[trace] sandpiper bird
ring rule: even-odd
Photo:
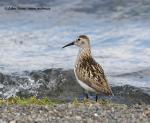
[[[91,91],[96,93],[96,102],[98,98],[98,93],[102,92],[108,95],[113,95],[112,91],[105,76],[104,72],[102,68],[93,58],[91,54],[90,40],[89,39],[86,35],[80,35],[76,40],[68,44],[63,47],[64,48],[68,46],[75,45],[79,47],[80,48],[75,65],[74,70],[75,75],[78,82],[87,92]],[[86,93],[86,98],[88,98],[88,93]]]

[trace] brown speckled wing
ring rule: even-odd
[[[97,91],[95,92],[102,92],[109,95],[113,95],[112,91],[105,76],[104,72],[101,66],[97,63],[96,62],[92,57],[85,57],[84,59],[80,60],[78,65],[76,69],[76,72],[78,79],[82,81],[95,90]]]

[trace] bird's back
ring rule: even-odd
[[[112,91],[105,76],[104,72],[102,68],[92,57],[93,56],[85,56],[83,57],[79,59],[78,58],[78,63],[76,64],[75,71],[76,76],[78,79],[79,80],[83,82],[87,85],[93,89],[97,92],[102,92],[109,95],[113,95]]]

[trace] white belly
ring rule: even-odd
[[[88,91],[95,92],[95,90],[80,80],[78,78],[76,74],[75,69],[74,71],[75,75],[78,83],[79,83],[81,87]]]
[[[88,91],[95,92],[95,90],[80,80],[77,79],[77,80],[81,87]]]

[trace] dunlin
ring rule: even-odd
[[[74,70],[75,75],[78,82],[81,86],[82,87],[87,91],[86,96],[87,99],[88,97],[88,93],[89,91],[97,93],[96,94],[96,102],[98,99],[98,95],[100,92],[104,93],[108,95],[113,95],[112,91],[104,73],[104,71],[102,67],[93,59],[91,52],[90,40],[89,39],[86,35],[80,35],[76,40],[68,44],[63,47],[64,48],[68,46],[75,45],[79,47],[80,48],[75,65]]]

